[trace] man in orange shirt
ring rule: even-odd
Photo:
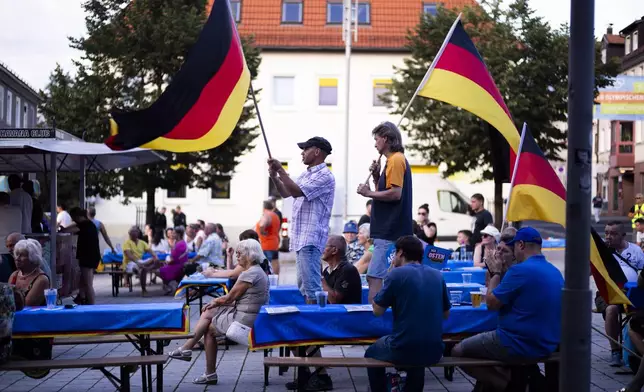
[[[390,262],[387,256],[391,247],[400,237],[413,235],[412,222],[412,182],[410,166],[405,157],[401,134],[397,127],[391,122],[383,122],[372,131],[377,151],[386,157],[385,167],[381,174],[380,162],[374,161],[370,168],[376,190],[370,190],[369,184],[360,184],[357,192],[362,195],[373,200],[371,219],[371,236],[374,240],[374,248],[371,261],[367,271],[367,278],[369,285],[369,303],[382,288],[382,283],[388,270]]]
[[[256,225],[255,230],[258,234],[260,243],[264,254],[271,263],[273,274],[279,274],[279,260],[274,255],[278,252],[280,239],[279,232],[281,223],[279,217],[273,210],[274,206],[272,200],[267,200],[263,202],[263,214],[259,221]]]

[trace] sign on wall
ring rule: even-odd
[[[633,121],[644,120],[644,77],[640,76],[623,76],[621,75],[616,77],[613,86],[600,89],[600,93],[596,100],[599,104],[595,105],[594,118],[599,119],[627,121]]]

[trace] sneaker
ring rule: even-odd
[[[310,392],[324,391],[328,391],[333,390],[333,384],[331,379],[328,374],[317,374],[311,377],[310,377],[305,387],[305,391]]]
[[[623,364],[620,351],[612,351],[611,355],[610,366],[613,367],[621,367]]]
[[[218,378],[216,373],[208,374],[205,374],[205,373],[200,376],[194,379],[193,382],[195,384],[201,384],[216,385],[218,381]]]

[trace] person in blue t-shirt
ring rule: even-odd
[[[393,315],[393,333],[379,339],[366,350],[365,357],[393,363],[405,369],[405,365],[416,366],[429,366],[441,360],[444,348],[442,340],[442,321],[448,317],[450,306],[446,285],[440,272],[421,263],[423,255],[423,246],[419,240],[413,236],[405,236],[398,239],[395,244],[396,253],[389,272],[385,277],[382,290],[373,298],[373,311],[376,316],[382,316],[388,307],[392,307]],[[424,386],[424,367],[406,368],[407,380],[405,391],[409,392],[422,391]],[[386,377],[384,368],[367,368],[371,392],[386,391]]]
[[[556,351],[560,342],[561,326],[561,297],[564,280],[561,273],[555,266],[548,262],[541,252],[542,239],[538,231],[530,227],[525,227],[518,230],[512,241],[506,244],[513,249],[517,264],[510,267],[501,279],[503,267],[498,260],[492,260],[488,265],[491,277],[486,298],[488,310],[499,311],[498,327],[495,331],[485,332],[466,339],[454,347],[451,355],[464,357],[489,359],[510,362],[542,358],[548,356]],[[504,390],[509,380],[508,375],[489,368],[466,368],[465,371],[484,385],[499,390]]]

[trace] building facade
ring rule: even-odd
[[[9,69],[4,64],[0,63],[0,128],[28,128],[35,127],[37,120],[37,106],[40,101],[40,97],[38,93]]]

